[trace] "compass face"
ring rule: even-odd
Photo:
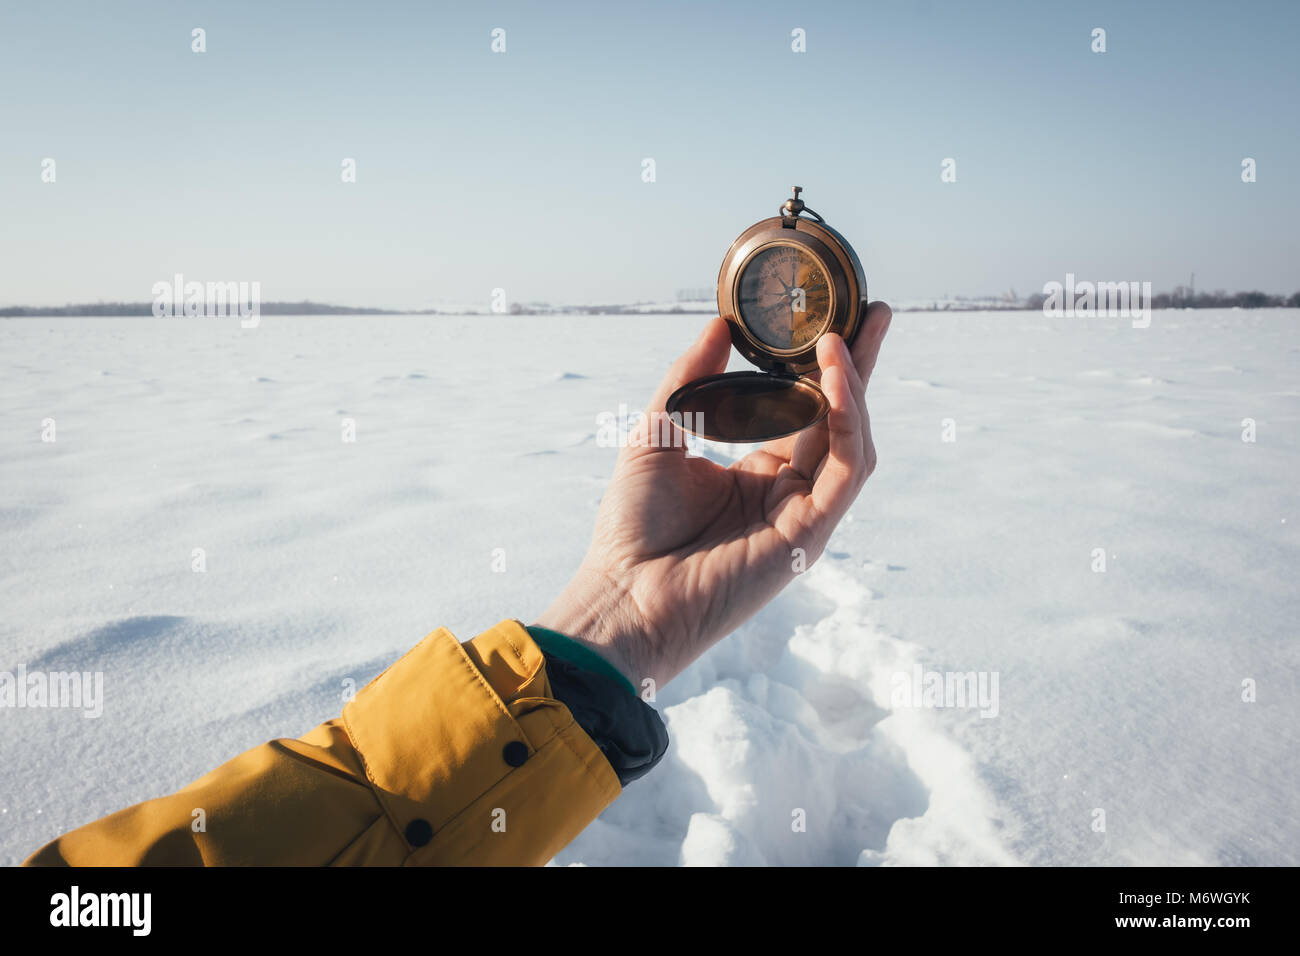
[[[753,336],[769,348],[786,351],[802,350],[813,344],[830,321],[832,306],[830,285],[824,265],[814,256],[798,246],[778,244],[761,249],[745,265],[738,282],[738,308],[741,320]]]

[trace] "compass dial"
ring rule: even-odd
[[[741,320],[753,336],[769,348],[781,350],[802,350],[811,345],[826,327],[831,317],[831,291],[825,268],[817,258],[801,248],[791,245],[775,245],[760,250],[745,265],[738,282],[738,307]]]

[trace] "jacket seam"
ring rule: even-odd
[[[405,830],[399,821],[396,808],[390,806],[389,801],[384,797],[385,792],[376,779],[369,760],[359,746],[349,718],[344,714],[344,722],[355,751],[364,767],[370,788],[385,817],[389,820],[401,848],[405,850],[404,859],[408,859],[419,848],[413,848],[405,835]],[[482,679],[454,636],[444,628],[438,628],[419,642],[416,647],[444,636],[449,639],[459,652],[463,661]],[[400,659],[391,664],[372,682],[377,686],[380,680],[399,663]],[[411,802],[423,807],[422,801],[412,800]]]
[[[330,868],[339,865],[337,861],[346,853],[362,840],[380,823],[385,820],[385,814],[382,812],[372,820],[329,860],[324,865]]]
[[[589,740],[593,749],[600,755],[600,759],[610,766],[610,771],[613,776],[617,787],[614,791],[610,802],[621,794],[622,788],[612,767],[597,745],[576,721],[571,712],[569,712],[569,723],[555,733],[575,757],[584,769],[602,791],[609,790],[602,783],[598,774],[592,766],[590,760],[590,754],[584,756],[569,738],[568,731],[572,728],[576,728],[578,733]]]
[[[345,715],[344,724],[355,751],[365,771],[369,788],[380,809],[383,818],[387,818],[403,847],[409,848],[403,829],[399,826],[396,818],[382,795],[382,790],[375,779],[367,757],[358,745],[356,736],[349,720]]]
[[[403,829],[398,823],[395,812],[384,798],[382,789],[378,783],[366,754],[359,745],[358,738],[346,707],[341,716],[343,724],[353,748],[364,769],[369,788],[384,817],[388,819],[402,847],[407,849],[406,858],[410,856],[411,850]],[[440,636],[445,632],[446,628],[438,628],[423,638],[412,651]],[[401,661],[400,657],[383,670],[371,683],[376,687],[383,678]],[[448,636],[455,642],[454,636],[447,632]]]
[[[463,663],[472,673],[490,700],[509,724],[514,727],[516,739],[522,739],[530,751],[530,760],[559,732],[554,730],[541,741],[539,746],[535,746],[522,726],[510,711],[504,701],[473,663],[459,641],[454,643]],[[435,830],[435,836],[448,828],[456,820],[518,770],[520,768],[511,768],[498,777],[485,789],[468,800],[440,827]],[[416,848],[407,856],[415,856],[422,848]],[[554,701],[560,706],[564,706],[560,701]]]
[[[270,747],[291,760],[302,764],[320,772],[330,774],[346,781],[356,786],[366,786],[365,782],[358,780],[354,774],[342,770],[316,758],[302,754],[287,746],[284,741],[288,738],[277,738],[267,742]],[[359,753],[353,740],[348,735],[353,745],[354,752]]]
[[[500,711],[503,716],[514,726],[518,736],[524,738],[525,744],[535,751],[519,723],[510,712],[504,701],[479,670],[465,651],[462,645],[453,639],[461,662],[468,669],[495,709]]]
[[[525,685],[533,680],[539,670],[545,670],[545,658],[544,654],[539,653],[539,660],[529,671],[523,652],[516,644],[506,629],[503,629],[502,638],[515,654],[519,662],[525,669],[525,676],[520,686]],[[527,628],[518,619],[511,619],[512,623],[516,624],[527,633]]]

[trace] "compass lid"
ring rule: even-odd
[[[755,371],[740,371],[709,376],[690,382],[676,390],[668,399],[666,409],[670,415],[680,416],[680,427],[697,437],[728,443],[750,443],[767,441],[795,433],[822,420],[829,411],[829,401],[817,383],[808,378],[796,378]]]

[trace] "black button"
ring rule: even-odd
[[[417,818],[409,822],[405,829],[405,836],[409,844],[415,847],[421,847],[430,842],[433,836],[433,828],[427,820]]]
[[[503,747],[503,758],[507,764],[513,767],[518,767],[524,764],[528,758],[528,750],[526,745],[519,741],[512,741]]]

